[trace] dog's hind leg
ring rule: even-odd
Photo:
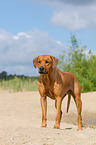
[[[68,94],[68,98],[67,107],[67,113],[68,113],[70,102],[71,98],[71,94]]]
[[[78,130],[82,130],[82,119],[81,115],[82,107],[81,95],[81,91],[78,89],[74,91],[74,93],[73,97],[77,107],[78,115]],[[78,92],[78,90],[79,90],[79,91]]]
[[[80,96],[76,96],[76,102],[78,113],[78,130],[82,130],[82,119],[81,115],[82,107],[82,102]]]

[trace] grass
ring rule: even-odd
[[[26,78],[18,78],[16,75],[15,78],[7,80],[4,80],[0,81],[0,88],[4,90],[7,90],[11,92],[15,92],[26,91],[37,91],[38,89],[38,84],[37,86],[38,81],[37,77],[36,79],[28,78],[24,79]]]

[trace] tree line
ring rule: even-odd
[[[0,80],[2,81],[3,80],[7,80],[5,81],[10,80],[16,78],[24,80],[27,79],[25,80],[29,80],[29,79],[33,81],[38,80],[38,77],[32,76],[18,75],[14,74],[13,76],[12,74],[8,75],[6,71],[2,71],[0,74]]]

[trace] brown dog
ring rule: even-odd
[[[50,97],[50,98],[55,100],[55,106],[57,110],[56,121],[54,128],[60,128],[60,122],[62,114],[61,108],[61,104],[64,97],[68,94],[68,103],[67,112],[68,112],[71,95],[72,95],[76,104],[78,112],[78,129],[81,130],[82,128],[82,118],[81,116],[82,104],[80,96],[81,94],[81,89],[80,84],[76,78],[75,75],[69,72],[62,72],[56,67],[58,63],[58,59],[52,56],[46,55],[41,55],[43,56],[39,56],[34,59],[33,60],[33,64],[36,69],[37,65],[39,70],[40,75],[38,83],[39,92],[41,96],[40,101],[41,101],[42,113],[42,127],[46,127],[46,123],[47,119],[46,120],[47,103],[46,96]]]

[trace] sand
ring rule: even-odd
[[[48,121],[47,122],[47,127],[45,128],[41,128],[41,114],[40,97],[38,92],[29,92],[11,93],[7,92],[9,91],[4,91],[0,90],[0,145],[96,145],[96,92],[86,93],[82,94],[81,99],[82,97],[83,107],[82,111],[83,125],[83,130],[78,132],[77,127],[78,129],[77,122],[77,112],[75,104],[73,100],[74,99],[71,99],[70,110],[69,108],[69,113],[66,113],[67,95],[66,97],[63,101],[62,106],[63,115],[61,123],[60,129],[54,129],[53,127],[55,123],[56,111],[54,105],[54,100],[48,99],[47,114]]]

